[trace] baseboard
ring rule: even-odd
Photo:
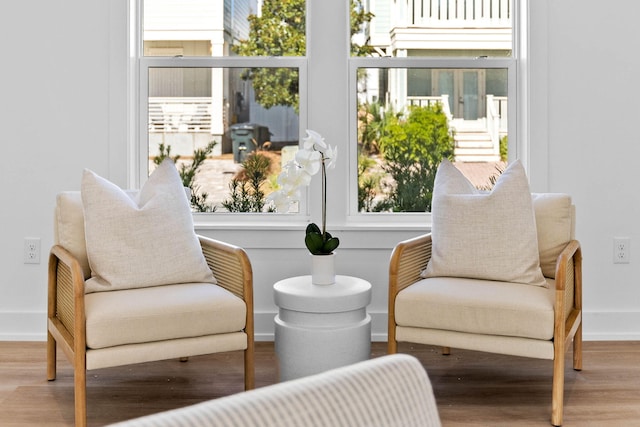
[[[633,341],[640,340],[640,312],[615,312],[593,311],[583,313],[583,339],[586,341]]]
[[[588,341],[633,341],[640,340],[640,312],[614,312],[595,311],[583,313],[583,340]],[[46,312],[40,311],[19,312],[15,311],[0,311],[0,341],[46,341]],[[255,341],[274,341],[274,319],[276,312],[258,312],[254,314],[255,328]],[[372,320],[371,327],[373,342],[383,342],[387,340],[387,316],[386,312],[369,311]]]
[[[27,312],[9,311],[0,311],[0,341],[46,341],[46,311],[31,311]]]

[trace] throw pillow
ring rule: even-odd
[[[86,283],[85,292],[90,292],[147,287],[170,284],[194,282],[204,282],[215,283],[215,279],[204,258],[198,238],[195,233],[191,211],[181,180],[172,161],[167,159],[156,168],[137,195],[129,195],[119,187],[89,170],[84,170],[81,191],[84,213],[86,246],[92,277]]]
[[[547,286],[540,267],[535,219],[528,183],[524,169],[519,161],[510,164],[500,176],[491,192],[483,193],[476,189],[452,163],[445,159],[438,168],[435,180],[432,207],[432,256],[422,277],[448,276],[473,278]]]

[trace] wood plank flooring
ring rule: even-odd
[[[496,355],[452,349],[451,356],[443,356],[437,347],[400,344],[400,351],[417,356],[426,368],[433,385],[443,426],[548,426],[550,417],[552,361]],[[89,426],[99,426],[135,417],[188,405],[242,391],[243,360],[241,351],[224,354],[194,357],[185,363],[174,360],[90,371],[87,375],[88,420]],[[564,416],[565,426],[640,426],[640,342],[584,342],[584,370],[578,373],[571,368],[571,354],[567,354]],[[73,375],[70,365],[59,350],[58,374],[55,382],[46,381],[46,347],[44,342],[0,342],[0,427],[34,426],[51,427],[73,426]],[[277,366],[272,343],[258,341],[256,351],[256,387],[277,383]],[[385,343],[372,343],[372,358],[385,354]]]

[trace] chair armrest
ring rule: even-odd
[[[556,343],[560,342],[557,337],[565,337],[562,341],[566,347],[581,323],[582,311],[582,257],[580,243],[575,240],[571,240],[565,247],[557,258],[556,267],[555,329],[554,334],[556,338]]]
[[[245,301],[252,300],[252,268],[247,254],[242,248],[220,241],[212,239],[202,236],[198,236],[201,244],[204,256],[218,283],[218,285],[226,289]]]
[[[68,251],[59,245],[54,245],[50,252],[48,268],[48,330],[62,346],[65,353],[73,359],[72,353],[79,351],[83,352],[86,348],[85,333],[85,322],[84,289],[85,279],[79,261]]]
[[[421,279],[420,273],[425,269],[431,257],[432,241],[430,232],[429,233],[398,243],[393,250],[390,261],[389,272],[388,318],[388,353],[395,353],[397,349],[397,345],[395,339],[395,300],[398,293],[403,289],[415,283]]]
[[[245,332],[248,336],[248,347],[253,345],[254,330],[253,311],[253,276],[251,264],[247,254],[244,249],[234,245],[202,236],[198,236],[205,258],[215,277],[218,285],[226,289],[245,301],[247,311],[246,314],[246,321]]]
[[[397,294],[398,292],[421,279],[420,273],[425,269],[431,257],[431,245],[432,247],[431,233],[400,242],[396,245],[391,255],[389,271],[389,281],[390,293]]]

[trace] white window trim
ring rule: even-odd
[[[169,66],[236,67],[261,66],[278,67],[297,67],[300,71],[300,129],[302,138],[306,128],[323,119],[309,116],[314,109],[308,109],[310,92],[309,67],[319,64],[308,57],[262,58],[218,57],[154,58],[141,56],[142,43],[140,19],[141,13],[141,0],[127,0],[129,15],[129,64],[128,77],[129,111],[134,113],[128,124],[128,183],[131,188],[139,188],[146,179],[148,147],[138,141],[148,141],[148,128],[142,122],[147,115],[146,84],[141,85],[143,72],[151,66]],[[357,213],[357,195],[356,114],[355,71],[360,67],[382,68],[389,61],[389,67],[437,67],[438,61],[446,61],[447,67],[472,68],[471,59],[405,58],[365,58],[351,57],[346,60],[345,78],[348,89],[348,124],[343,143],[338,143],[342,157],[337,167],[345,168],[349,183],[340,197],[347,199],[346,206],[329,207],[329,226],[341,230],[428,230],[430,226],[430,213]],[[493,58],[483,59],[482,68],[509,68],[509,93],[516,93],[517,101],[509,104],[509,116],[517,118],[509,123],[509,147],[510,159],[520,158],[528,170],[529,147],[528,108],[528,79],[530,66],[528,59],[528,0],[514,0],[514,39],[513,56],[516,60]],[[310,214],[220,213],[209,214],[195,213],[194,219],[199,229],[298,230],[313,219]],[[329,3],[339,3],[344,11],[348,12],[348,3],[341,0],[328,0],[321,5],[312,5],[313,1],[307,0],[307,29],[332,27],[323,25],[321,17],[332,16],[330,12],[317,12],[321,8],[326,10]],[[300,212],[307,212],[316,208],[315,203],[307,200]],[[311,184],[311,193],[315,195],[317,185]],[[348,33],[348,27],[342,31]]]

